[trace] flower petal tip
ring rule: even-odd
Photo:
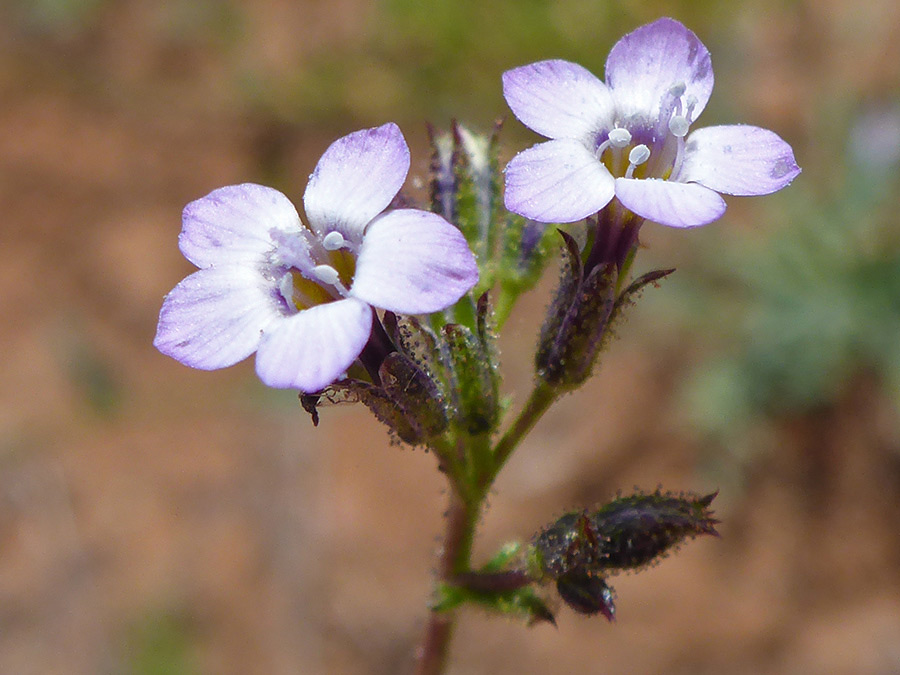
[[[307,216],[313,229],[321,235],[337,230],[349,240],[359,241],[366,225],[389,205],[404,183],[410,167],[410,154],[408,146],[398,126],[392,122],[381,126],[354,132],[337,140],[327,148],[312,173],[303,199]]]

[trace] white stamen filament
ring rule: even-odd
[[[686,142],[684,137],[678,137],[677,140],[676,151],[676,155],[669,178],[669,180],[677,180],[683,163]]]
[[[595,151],[595,156],[600,159],[607,148],[624,149],[631,141],[631,133],[626,129],[617,127],[611,130],[608,135],[606,140],[599,145]]]
[[[629,164],[624,177],[629,179],[633,177],[635,167],[646,162],[649,158],[651,153],[649,147],[644,144],[640,144],[631,149],[629,156]]]
[[[668,123],[668,128],[671,134],[677,138],[683,138],[688,132],[692,119],[692,112],[697,103],[696,96],[683,97],[687,87],[684,82],[678,82],[669,89],[668,94],[675,98],[673,111]]]
[[[294,302],[293,295],[294,287],[292,274],[288,272],[283,275],[279,281],[279,291],[284,299],[292,309],[296,309]]]
[[[681,135],[675,132],[680,130],[680,122],[676,122],[676,116],[670,120],[669,129],[677,139],[676,154],[668,180],[678,180],[679,175],[683,164],[686,145],[685,137],[692,121],[693,112],[698,102],[696,96],[691,96],[686,99],[685,113],[682,117],[685,122],[685,133]],[[672,127],[674,122],[675,128]]]
[[[608,139],[600,144],[595,151],[595,157],[598,159],[602,159],[602,156],[606,149],[612,145]]]
[[[693,95],[685,97],[684,93],[686,88],[682,82],[670,88],[670,93],[677,97],[672,115],[668,123],[669,132],[676,138],[676,155],[668,176],[668,180],[677,180],[683,161],[686,143],[685,138],[689,131],[692,122],[693,112],[698,102],[697,98]]]
[[[685,116],[690,124],[693,120],[693,112],[698,102],[696,96],[691,96],[687,98],[686,105],[686,109]]]

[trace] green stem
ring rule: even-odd
[[[463,485],[459,480],[459,474],[450,474],[450,502],[447,512],[447,527],[438,570],[438,582],[451,583],[456,576],[470,571],[471,564],[470,560],[475,530],[484,500],[501,469],[518,444],[555,400],[559,392],[539,381],[516,420],[497,443],[491,455],[491,465],[487,467],[474,466],[478,485]],[[449,647],[454,630],[456,617],[455,612],[440,612],[432,610],[430,614],[421,646],[417,653],[416,675],[441,675],[446,665]]]
[[[498,334],[508,318],[514,305],[518,295],[511,287],[501,283],[501,287],[496,299],[493,309],[493,317],[494,329]]]

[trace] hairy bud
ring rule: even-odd
[[[451,390],[457,423],[466,433],[474,435],[487,433],[493,429],[496,424],[499,413],[496,374],[492,362],[487,353],[487,347],[482,340],[466,327],[458,324],[446,324],[441,331],[443,343],[441,348],[445,351],[452,382]]]
[[[606,326],[614,306],[617,272],[614,265],[608,264],[592,268],[585,277],[577,245],[571,236],[560,230],[564,243],[565,265],[559,288],[542,329],[535,364],[538,375],[551,386],[561,389],[571,389],[583,383],[590,375],[603,343]]]
[[[557,591],[565,603],[574,610],[582,614],[589,615],[601,614],[610,621],[615,621],[615,606],[613,598],[613,589],[607,583],[604,577],[592,573],[584,569],[578,568],[560,577],[556,582]]]
[[[622,571],[639,569],[659,560],[682,541],[703,534],[718,535],[714,527],[719,521],[714,518],[710,506],[717,493],[701,496],[656,492],[649,494],[638,494],[617,498],[598,509],[567,513],[538,533],[533,540],[532,573],[535,577],[554,580],[561,598],[577,612],[591,615],[599,613],[613,621],[615,614],[612,590],[606,581],[607,577]]]
[[[598,539],[602,544],[601,566],[609,570],[623,570],[639,568],[662,558],[670,550],[686,539],[703,534],[718,536],[715,525],[721,522],[714,518],[710,506],[717,492],[701,497],[690,495],[673,495],[657,491],[646,495],[640,494],[617,498],[591,515],[591,523]]]

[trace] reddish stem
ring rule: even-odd
[[[457,574],[467,571],[468,567],[476,517],[471,511],[456,489],[451,487],[445,538],[440,557],[438,573],[438,583],[450,581]],[[421,645],[417,651],[416,675],[440,675],[444,670],[455,623],[455,612],[437,612],[432,610],[430,614]]]

